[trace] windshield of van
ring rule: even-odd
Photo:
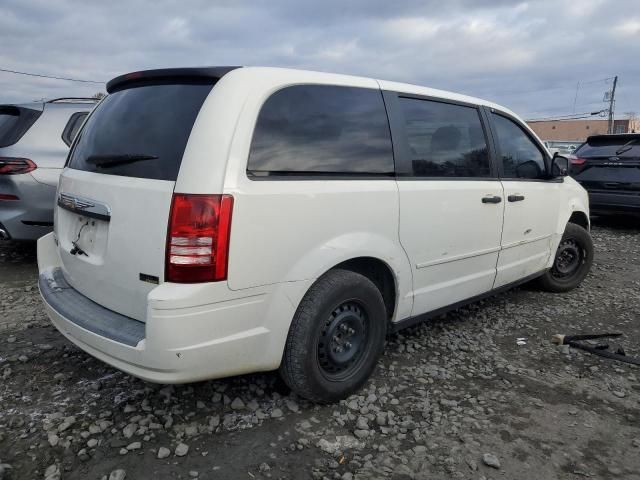
[[[32,109],[10,105],[0,105],[0,147],[6,147],[15,144],[21,138],[37,119],[42,112]]]
[[[194,123],[202,104],[211,90],[213,82],[202,83],[145,85],[118,91],[106,97],[90,116],[81,130],[68,162],[70,168],[113,175],[162,180],[176,180],[186,145]]]

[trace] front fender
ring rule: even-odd
[[[566,176],[564,185],[565,189],[565,197],[560,204],[560,213],[558,217],[558,223],[556,231],[561,237],[564,232],[565,228],[572,215],[576,212],[584,213],[589,222],[589,203],[588,194],[585,189],[572,178]]]
[[[588,194],[584,188],[578,184],[575,180],[570,177],[566,177],[565,180],[564,198],[561,199],[559,208],[558,223],[553,238],[551,247],[551,252],[555,252],[550,257],[547,266],[549,269],[553,264],[556,251],[564,233],[567,224],[574,213],[578,212],[584,214],[590,227],[589,212],[589,203]]]

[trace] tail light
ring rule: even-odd
[[[228,195],[173,194],[167,240],[165,280],[178,283],[194,283],[226,280],[227,276],[228,253],[233,202],[233,197]]]
[[[20,174],[29,173],[37,168],[36,164],[31,160],[23,158],[0,157],[0,175],[5,175]]]
[[[579,166],[585,164],[587,160],[583,158],[577,157],[571,157],[569,158],[571,165],[575,165]]]
[[[14,201],[19,200],[19,197],[9,194],[0,194],[0,201]]]

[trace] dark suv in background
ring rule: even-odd
[[[49,101],[15,105],[0,105],[0,239],[34,240],[52,230],[53,222],[53,210],[58,179],[63,167],[72,141],[86,117],[98,100],[89,98],[62,98]]]
[[[598,135],[588,137],[587,141],[577,149],[571,157],[571,175],[589,192],[590,208],[592,214],[640,214],[640,133],[624,134]]]

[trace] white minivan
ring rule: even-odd
[[[346,397],[365,383],[383,350],[386,334],[533,278],[545,290],[560,292],[575,288],[588,273],[593,259],[587,193],[567,175],[567,159],[550,157],[540,140],[514,113],[490,102],[424,87],[357,77],[288,69],[212,67],[141,71],[117,77],[107,84],[108,95],[90,115],[73,144],[58,186],[54,232],[38,240],[39,286],[49,317],[62,334],[91,355],[133,375],[152,382],[183,383],[278,368],[286,383],[301,396],[324,403]]]

